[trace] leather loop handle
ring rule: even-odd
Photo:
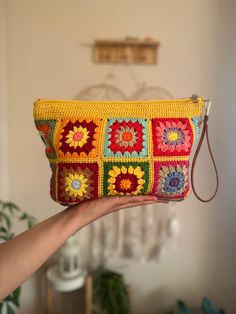
[[[208,115],[205,115],[204,118],[203,123],[203,127],[201,136],[196,150],[193,158],[191,172],[191,181],[192,189],[197,199],[203,202],[208,202],[212,200],[215,197],[218,190],[219,179],[216,165],[210,145],[208,131]],[[210,155],[214,168],[216,176],[216,186],[215,190],[213,194],[210,198],[206,199],[202,199],[198,194],[196,191],[194,183],[194,175],[195,165],[201,148],[205,135],[206,133],[207,144]]]

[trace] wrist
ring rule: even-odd
[[[72,235],[75,233],[85,226],[87,224],[85,221],[85,217],[83,217],[81,205],[72,205],[65,209],[63,212],[65,216],[66,222],[65,220],[65,225],[69,228],[67,229],[70,237]]]

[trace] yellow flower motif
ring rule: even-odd
[[[66,143],[71,147],[77,148],[79,145],[80,149],[87,141],[89,137],[89,130],[88,132],[87,128],[84,128],[81,126],[78,127],[78,129],[75,125],[73,128],[73,130],[70,130],[68,135],[66,136],[67,140]]]
[[[121,168],[121,172],[124,174],[128,173],[127,172],[127,168],[123,166]]]
[[[78,196],[82,197],[86,192],[86,188],[88,187],[87,182],[87,178],[85,178],[83,174],[76,174],[78,173],[72,174],[70,173],[68,177],[65,178],[66,182],[65,184],[66,186],[66,191],[68,192],[69,196],[73,196],[77,197]]]
[[[136,195],[140,193],[143,188],[144,183],[145,185],[145,181],[142,177],[146,174],[142,170],[140,166],[135,167],[131,166],[127,167],[123,166],[120,168],[116,166],[112,166],[114,167],[108,172],[110,176],[107,181],[109,183],[108,190],[108,195]]]

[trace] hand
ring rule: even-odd
[[[165,201],[159,201],[157,197],[153,195],[140,195],[138,196],[115,196],[103,197],[96,199],[86,201],[82,203],[70,206],[68,209],[74,211],[76,216],[78,215],[78,219],[80,223],[79,230],[86,225],[99,218],[110,213],[123,209],[133,207],[156,203],[168,203]]]

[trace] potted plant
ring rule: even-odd
[[[128,291],[127,287],[121,274],[105,269],[98,269],[93,275],[93,314],[130,314],[130,309]]]
[[[9,240],[15,236],[14,228],[14,224],[17,220],[24,221],[29,229],[37,223],[36,218],[30,215],[26,212],[19,208],[15,203],[11,202],[5,202],[0,200],[0,242]],[[10,295],[5,298],[0,304],[0,314],[14,314],[16,307],[19,307],[19,302],[21,287],[19,287]]]

